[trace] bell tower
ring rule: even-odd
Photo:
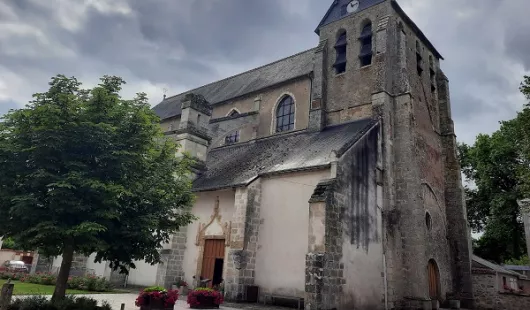
[[[315,31],[320,37],[321,45],[324,41],[327,48],[325,78],[326,83],[324,103],[326,108],[326,124],[332,125],[363,118],[371,117],[371,97],[376,87],[385,91],[388,83],[376,80],[384,78],[383,74],[377,70],[381,67],[386,68],[384,55],[387,49],[387,35],[386,30],[389,17],[391,13],[390,0],[335,0]],[[376,85],[380,83],[385,85]]]
[[[456,141],[451,117],[448,79],[440,69],[441,55],[415,23],[408,17],[395,0],[335,0],[315,31],[320,37],[320,49],[327,51],[322,60],[322,97],[321,104],[326,125],[332,125],[368,118],[379,120],[380,158],[377,165],[376,182],[382,189],[382,232],[385,293],[384,300],[387,308],[406,309],[422,307],[425,301],[435,300],[460,299],[464,307],[472,307],[471,266],[468,230],[458,162],[455,149]]]

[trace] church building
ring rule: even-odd
[[[197,159],[193,188],[197,198],[191,212],[199,219],[181,230],[162,251],[163,263],[155,266],[139,263],[129,276],[129,283],[143,284],[140,280],[170,287],[178,278],[193,283],[201,277],[217,284],[223,281],[227,300],[246,300],[251,287],[258,287],[260,300],[276,295],[304,299],[304,309],[422,309],[433,301],[460,300],[462,307],[472,307],[470,242],[452,119],[448,80],[440,67],[442,56],[425,35],[394,0],[334,0],[315,30],[320,39],[316,47],[252,70],[167,98],[153,108],[160,119],[165,134],[180,144],[179,152],[186,152]]]
[[[157,268],[157,283],[167,285],[180,276],[191,283],[194,276],[211,279],[214,285],[224,280],[227,299],[245,300],[248,286],[258,286],[261,299],[274,295],[304,298],[306,309],[393,309],[422,307],[426,300],[460,299],[463,306],[472,302],[470,246],[450,104],[448,80],[439,66],[443,56],[394,0],[334,0],[315,31],[320,38],[318,46],[264,66],[165,99],[153,109],[161,117],[163,130],[199,162],[193,186],[197,197],[192,212],[200,219],[181,231],[164,252],[165,265]]]

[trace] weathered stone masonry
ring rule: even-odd
[[[157,285],[169,288],[175,281],[184,277],[184,272],[182,266],[184,258],[184,254],[186,249],[187,233],[186,228],[182,228],[180,231],[173,235],[171,241],[169,249],[165,249],[161,251],[161,258],[162,262],[158,265],[156,281]]]
[[[260,222],[261,183],[259,178],[246,187],[236,189],[235,202],[230,244],[226,274],[226,282],[225,286],[227,299],[236,301],[245,299],[245,287],[254,284],[255,272],[256,255],[258,244],[258,238]]]
[[[342,252],[342,236],[341,213],[340,207],[335,203],[333,194],[335,185],[335,180],[325,180],[318,184],[310,201],[309,253],[306,256],[306,286],[305,309],[331,309],[335,307],[339,304],[340,296],[344,282],[343,273],[343,266],[340,261]]]

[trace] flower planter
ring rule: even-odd
[[[440,304],[438,300],[434,300],[430,301],[432,302],[432,308],[433,310],[437,310],[440,309]]]
[[[219,308],[219,306],[223,301],[223,297],[221,293],[217,291],[211,289],[205,288],[199,288],[188,292],[187,301],[188,305],[189,304],[191,309],[215,309]]]
[[[141,309],[139,310],[170,310],[174,309],[175,304],[178,299],[178,291],[174,290],[167,291],[160,287],[152,287],[148,288],[141,292],[136,300],[135,305]]]
[[[190,308],[195,309],[214,309],[219,308],[219,304],[216,304],[215,301],[215,297],[211,296],[197,296],[197,300],[199,304],[200,305],[190,305]]]
[[[460,309],[460,300],[449,300],[449,305],[450,309]]]
[[[147,305],[144,305],[140,307],[140,310],[173,310],[174,308],[175,303],[169,303],[167,307],[165,306],[163,301],[161,300],[149,300]]]

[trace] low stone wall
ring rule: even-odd
[[[473,287],[475,299],[476,309],[499,310],[525,310],[530,309],[530,295],[521,295],[509,293],[500,293],[496,286],[497,276],[493,271],[492,273],[484,272],[478,273],[474,272],[473,277]]]
[[[496,297],[495,306],[493,309],[498,310],[525,310],[530,309],[530,295],[520,295],[505,293],[497,293]]]

